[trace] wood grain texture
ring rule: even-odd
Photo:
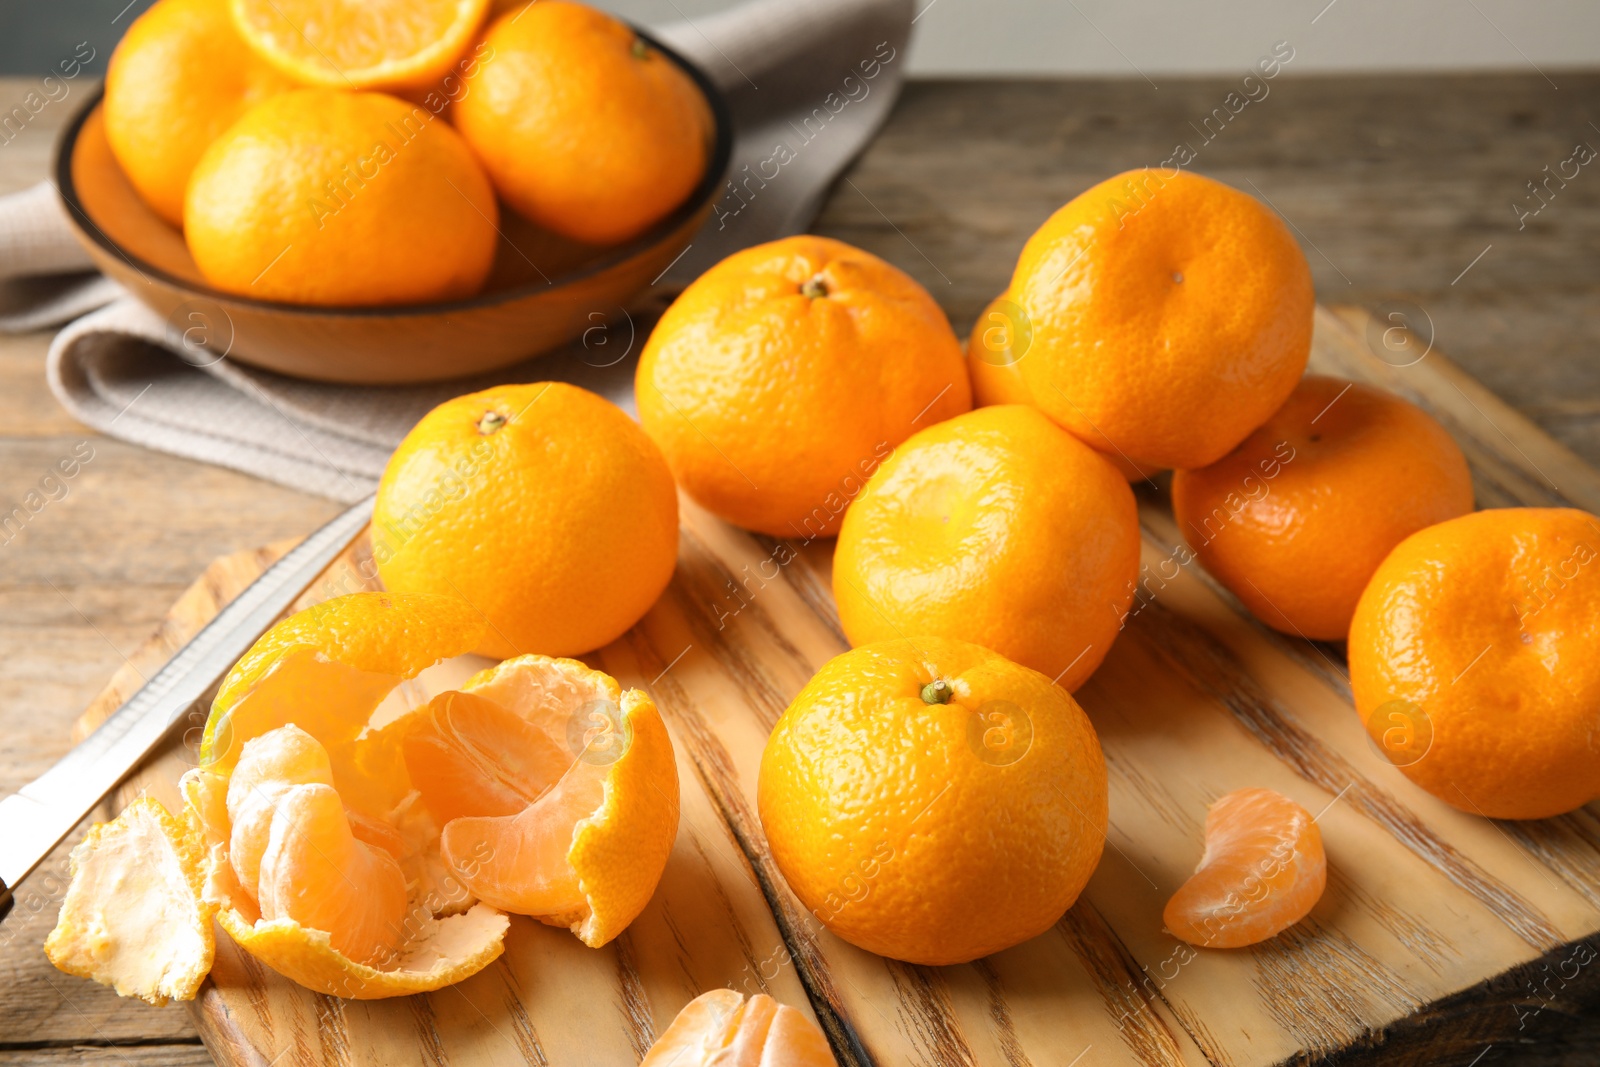
[[[1381,310],[1402,299],[1427,311],[1439,347],[1512,407],[1494,409],[1497,423],[1526,417],[1588,461],[1600,466],[1600,318],[1600,275],[1594,269],[1600,187],[1587,170],[1520,232],[1509,203],[1544,166],[1566,157],[1575,138],[1600,143],[1585,121],[1600,111],[1600,74],[1558,71],[1559,93],[1536,75],[1293,77],[1293,69],[1203,150],[1198,168],[1247,189],[1252,181],[1297,225],[1323,300]],[[66,750],[71,719],[159,621],[171,602],[214,556],[309,530],[338,510],[328,501],[87,434],[50,399],[41,372],[49,334],[0,338],[0,500],[18,501],[48,465],[87,437],[97,458],[0,556],[0,789],[13,789]],[[829,198],[817,229],[881,254],[925,282],[962,332],[1007,278],[1017,249],[1048,212],[1095,179],[1158,159],[1233,86],[1233,79],[1161,79],[1159,92],[1137,79],[912,82],[879,139]],[[0,1055],[73,1060],[73,1043],[194,1038],[182,1008],[151,1009],[55,973],[36,946],[48,921],[0,950]],[[1062,945],[1095,981],[1087,987],[1123,1025],[1085,1054],[1081,1064],[1128,1062],[1132,1040],[1152,1062],[1178,1062],[1191,1040],[1158,998],[1162,956],[1148,974],[1122,947],[1079,931],[1100,914],[1077,907],[1058,928]],[[1600,1011],[1564,990],[1549,1003],[1508,979],[1501,1003],[1543,1009],[1510,1039],[1499,1038],[1481,1063],[1540,1067],[1593,1063],[1600,1047]],[[1040,1033],[1042,1006],[1003,964],[962,982],[1004,1063]],[[1476,994],[1432,1008],[1389,1031],[1394,1044],[1465,1064],[1484,1051],[1470,1039],[1495,1030]],[[43,177],[56,124],[69,113],[72,99],[52,104],[0,152],[0,194]],[[1337,694],[1343,663],[1330,649],[1298,648],[1244,621],[1243,661],[1316,675]],[[1588,811],[1532,833],[1499,825],[1555,879],[1595,894],[1595,870],[1547,848],[1546,838],[1596,833]],[[784,580],[838,639],[826,593],[825,545],[807,546]],[[1372,910],[1424,969],[1443,967],[1454,950],[1402,911]],[[1507,500],[1486,457],[1474,457],[1481,500]],[[1156,522],[1159,508],[1144,507],[1146,535],[1168,545],[1177,532]],[[33,83],[0,79],[0,106],[17,102]],[[1009,1028],[990,1008],[995,986],[1010,992]],[[167,1060],[152,1052],[150,1062],[194,1062],[195,1046],[177,1044]],[[1064,1066],[1090,1041],[1031,1060]],[[524,1054],[508,1062],[538,1062],[525,1030],[511,1031]],[[1350,1062],[1388,1062],[1383,1053],[1353,1049]],[[1441,1052],[1440,1033],[1459,1034],[1459,1049]],[[1495,247],[1452,286],[1458,274],[1491,242]],[[1562,490],[1570,483],[1532,452]],[[1211,1022],[1194,1024],[1216,1046]]]

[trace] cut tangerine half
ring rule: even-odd
[[[397,89],[421,86],[446,74],[476,34],[488,10],[488,0],[231,0],[230,8],[235,27],[252,49],[280,72],[303,84],[345,89]]]
[[[1246,788],[1227,794],[1209,806],[1205,823],[1205,848],[1197,869],[1167,903],[1162,917],[1170,934],[1201,948],[1235,948],[1267,940],[1306,916],[1322,895],[1326,882],[1326,859],[1319,828],[1304,807],[1277,792],[1263,788]]]
[[[439,847],[445,863],[475,898],[491,905],[569,928],[591,947],[606,943],[636,917],[652,895],[671,852],[677,828],[679,788],[671,740],[650,697],[576,661],[525,654],[470,678],[459,693],[446,694],[410,714],[414,723],[405,742],[406,767],[426,806],[445,821]]]
[[[700,995],[683,1008],[649,1051],[639,1067],[836,1067],[836,1062],[821,1030],[803,1013],[762,993],[748,998],[733,989],[717,989]]]

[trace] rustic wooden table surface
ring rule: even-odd
[[[1355,303],[1431,325],[1439,348],[1592,464],[1600,466],[1600,179],[1588,171],[1529,190],[1572,158],[1578,144],[1600,145],[1600,74],[1550,71],[1525,75],[1283,78],[1221,128],[1201,124],[1237,85],[1237,79],[945,81],[912,82],[882,135],[833,193],[815,229],[881,254],[925,283],[963,334],[986,301],[1004,286],[1021,243],[1051,210],[1091,183],[1122,169],[1162,162],[1181,141],[1198,150],[1194,168],[1259,195],[1285,216],[1302,241],[1323,303]],[[45,387],[43,369],[48,333],[0,338],[0,510],[8,511],[64,456],[93,449],[80,474],[12,540],[0,531],[0,794],[17,788],[67,750],[70,723],[131,649],[151,632],[180,591],[217,555],[306,532],[336,512],[333,503],[218,469],[154,453],[92,434],[61,411]],[[63,845],[0,932],[0,1067],[23,1064],[210,1064],[181,1008],[153,1009],[53,971],[39,947],[55,913],[53,870],[65,868]],[[1550,1008],[1524,1044],[1488,1050],[1483,1065],[1589,1065],[1600,1058],[1600,1022]],[[91,87],[75,86],[0,148],[0,194],[43,178],[55,132]],[[27,79],[0,79],[0,114],[35,87]]]

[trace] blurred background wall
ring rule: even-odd
[[[909,70],[920,75],[1070,74],[1139,76],[1221,73],[1244,69],[1280,39],[1294,45],[1293,73],[1382,70],[1559,68],[1600,62],[1600,2],[1592,0],[1289,0],[917,0],[919,13]],[[0,0],[0,74],[45,74],[87,40],[97,56],[88,69],[98,74],[117,38],[152,0]],[[730,0],[599,0],[599,5],[648,24],[695,17],[729,5]]]

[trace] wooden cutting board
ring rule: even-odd
[[[1352,710],[1341,649],[1282,637],[1256,623],[1197,567],[1163,566],[1181,540],[1162,490],[1139,487],[1145,563],[1166,582],[1133,616],[1106,661],[1078,696],[1100,732],[1111,776],[1111,824],[1103,861],[1080,901],[1044,936],[971,965],[932,969],[880,959],[829,936],[792,896],[770,858],[754,809],[755,776],[766,732],[817,666],[846,648],[829,595],[830,542],[797,545],[737,531],[684,500],[678,572],[667,592],[637,628],[587,661],[653,694],[672,731],[684,789],[677,845],[654,901],[626,933],[602,950],[589,950],[564,931],[514,918],[503,958],[468,982],[427,995],[363,1004],[310,993],[254,962],[220,936],[216,967],[192,1009],[199,1031],[220,1065],[633,1065],[676,1012],[698,992],[727,985],[814,1010],[843,1064],[1039,1067],[1105,1064],[1263,1065],[1290,1062],[1476,1063],[1492,1045],[1534,1039],[1573,1004],[1600,1000],[1600,805],[1538,823],[1494,822],[1453,810],[1414,787],[1373,749]],[[1246,784],[1276,788],[1318,813],[1329,856],[1329,890],[1308,919],[1269,943],[1240,951],[1195,951],[1161,932],[1161,907],[1198,860],[1206,804]],[[1417,339],[1352,309],[1318,310],[1312,369],[1389,387],[1431,411],[1455,434],[1472,464],[1480,506],[1564,504],[1600,513],[1600,476]],[[79,730],[92,727],[287,546],[219,558],[174,607],[164,627],[87,709]],[[144,790],[175,806],[175,780],[191,764],[199,724],[129,782],[122,800]],[[360,587],[347,557],[305,599]]]

